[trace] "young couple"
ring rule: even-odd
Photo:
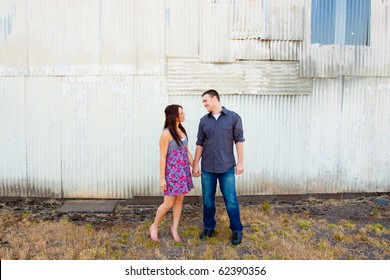
[[[154,222],[149,229],[150,239],[158,242],[158,227],[166,213],[173,207],[173,221],[170,231],[173,238],[177,243],[181,241],[178,231],[178,226],[181,214],[184,197],[193,187],[190,168],[192,166],[192,176],[201,177],[203,206],[203,220],[204,228],[200,236],[200,240],[213,236],[216,224],[215,217],[215,200],[216,188],[218,180],[230,221],[230,228],[232,232],[231,242],[235,245],[241,243],[243,226],[240,219],[240,213],[235,184],[235,176],[244,173],[243,160],[243,146],[244,138],[241,118],[238,114],[221,106],[218,92],[214,90],[208,90],[202,94],[202,102],[209,113],[201,118],[198,130],[195,154],[194,159],[188,148],[188,140],[186,131],[181,123],[186,119],[181,105],[170,105],[166,107],[164,128],[160,140],[160,186],[164,193],[164,201],[158,208]],[[235,143],[237,154],[237,164],[235,160],[233,148]],[[198,163],[202,157],[201,170]]]

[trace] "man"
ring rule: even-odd
[[[218,92],[212,89],[202,93],[202,102],[209,113],[202,117],[199,124],[193,168],[193,176],[197,177],[201,176],[203,204],[203,221],[204,227],[203,231],[200,235],[200,239],[204,239],[213,235],[216,224],[215,217],[215,199],[217,180],[218,180],[230,221],[230,228],[232,231],[232,244],[241,244],[243,227],[240,218],[240,213],[239,206],[236,194],[235,176],[244,173],[243,160],[243,146],[244,138],[241,118],[237,113],[228,110],[220,104],[220,98]],[[233,150],[234,142],[236,146],[237,156],[237,165],[236,163]],[[201,170],[199,167],[199,162],[202,157]]]

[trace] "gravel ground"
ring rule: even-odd
[[[327,199],[309,198],[292,201],[275,198],[267,201],[274,213],[292,215],[299,214],[316,221],[322,220],[329,224],[337,224],[343,221],[356,225],[356,235],[360,234],[358,230],[368,225],[380,225],[387,228],[380,237],[390,245],[390,194],[381,195],[369,195],[346,199]],[[110,227],[118,224],[131,227],[136,222],[153,220],[158,204],[138,204],[134,201],[120,200],[112,213],[96,213],[64,212],[58,211],[65,201],[58,199],[46,199],[0,198],[0,212],[12,212],[22,219],[24,215],[28,215],[29,219],[39,221],[55,221],[66,217],[77,224],[91,224],[98,228]],[[363,259],[376,259],[379,254],[386,259],[390,259],[390,255],[382,252],[377,252],[367,243],[361,242],[359,244],[349,243],[342,244],[354,255],[359,256]],[[183,210],[182,226],[189,223],[201,227],[201,218],[202,208],[200,203],[185,203]],[[333,244],[337,244],[332,231],[318,228],[316,224],[312,229],[317,240],[327,240]],[[247,198],[240,203],[242,209],[253,207],[260,210],[259,205],[264,202],[252,202]],[[369,232],[368,235],[375,236],[375,232]],[[243,245],[239,250],[246,250]],[[340,259],[348,258],[347,254]],[[217,207],[225,207],[220,203]]]
[[[356,224],[369,223],[374,224],[379,223],[386,227],[390,228],[390,195],[380,195],[376,196],[363,196],[350,199],[322,199],[310,198],[296,201],[280,200],[276,199],[269,201],[270,207],[277,212],[290,214],[299,213],[307,213],[308,217],[315,219],[325,219],[330,223],[336,223],[341,220],[347,220]],[[157,204],[150,205],[138,204],[124,200],[119,201],[115,210],[111,213],[85,213],[69,212],[65,213],[58,210],[65,200],[57,199],[12,198],[6,198],[2,197],[0,200],[0,211],[7,211],[15,213],[28,213],[31,219],[40,220],[59,220],[64,216],[68,216],[70,220],[79,223],[91,223],[103,226],[108,226],[114,223],[121,223],[130,224],[136,221],[140,221],[152,219],[158,206]],[[202,207],[199,203],[185,203],[183,210],[183,217],[200,216]],[[246,201],[241,203],[241,207],[248,207],[258,204],[258,202],[248,202],[246,198]]]

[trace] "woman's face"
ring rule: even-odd
[[[180,123],[185,121],[185,114],[182,108],[180,107],[179,106],[178,111],[177,121],[181,122]]]

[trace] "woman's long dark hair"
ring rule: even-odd
[[[178,116],[179,118],[179,108],[183,109],[182,106],[175,104],[171,104],[173,105],[168,105],[165,109],[165,118],[164,129],[168,128],[169,131],[175,141],[179,147],[183,145],[182,141],[181,141],[179,133],[176,129],[176,121]],[[180,122],[179,127],[179,129],[187,136],[186,130],[184,128]]]

